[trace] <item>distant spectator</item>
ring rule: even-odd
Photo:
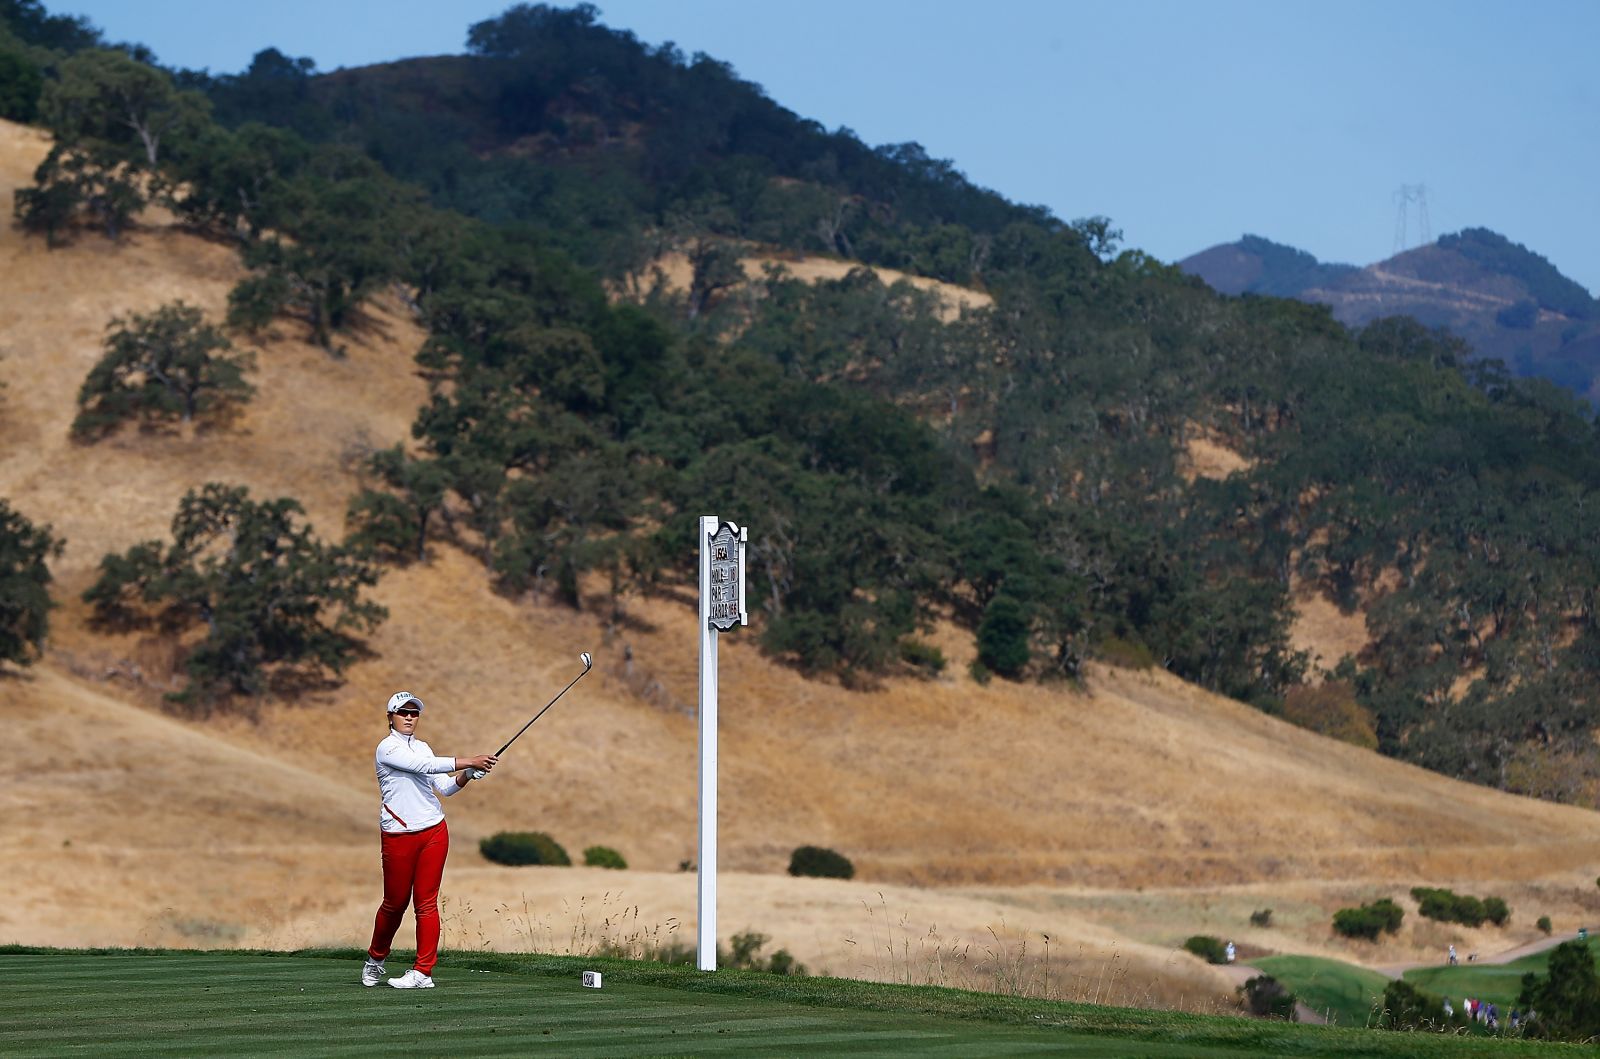
[[[1231,940],[1226,943],[1225,950],[1225,954],[1226,962],[1231,964],[1236,960],[1236,949],[1234,944]]]
[[[1452,943],[1448,948],[1448,964],[1452,966],[1459,964],[1455,946]]]
[[[1452,1004],[1447,996],[1443,1001],[1443,1010],[1446,1020],[1453,1018],[1454,1010]]]

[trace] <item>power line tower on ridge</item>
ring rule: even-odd
[[[1394,194],[1397,210],[1394,243],[1394,253],[1398,254],[1416,245],[1421,246],[1431,244],[1432,240],[1427,201],[1427,190],[1424,184],[1401,184]],[[1409,232],[1410,207],[1415,203],[1419,240],[1415,245],[1408,242]]]

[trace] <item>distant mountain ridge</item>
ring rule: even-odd
[[[1304,290],[1325,285],[1359,269],[1354,265],[1321,263],[1312,254],[1248,233],[1236,242],[1212,247],[1180,262],[1182,270],[1199,276],[1219,292],[1232,295],[1253,294],[1295,298]]]
[[[1480,358],[1503,360],[1517,376],[1547,378],[1594,401],[1600,401],[1600,302],[1543,257],[1489,229],[1470,228],[1363,268],[1318,262],[1313,255],[1251,234],[1180,260],[1181,270],[1199,277],[1221,293],[1269,295],[1326,304],[1340,322],[1355,328],[1387,316],[1407,315],[1431,327],[1445,327],[1465,340]]]

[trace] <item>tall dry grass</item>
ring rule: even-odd
[[[1211,1013],[1234,1012],[1239,1008],[1215,975],[1177,948],[1153,959],[1150,951],[1130,952],[1117,943],[1095,944],[1078,938],[1053,936],[1049,931],[1018,927],[1002,919],[984,926],[982,938],[948,935],[936,924],[914,925],[909,912],[892,912],[882,892],[860,902],[867,921],[864,929],[843,939],[853,950],[844,971],[848,976],[888,983],[969,989],[1002,995],[1109,1005]]]

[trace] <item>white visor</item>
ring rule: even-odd
[[[413,705],[420,713],[424,708],[424,702],[406,690],[394,694],[388,701],[387,712],[391,714],[408,705]]]

